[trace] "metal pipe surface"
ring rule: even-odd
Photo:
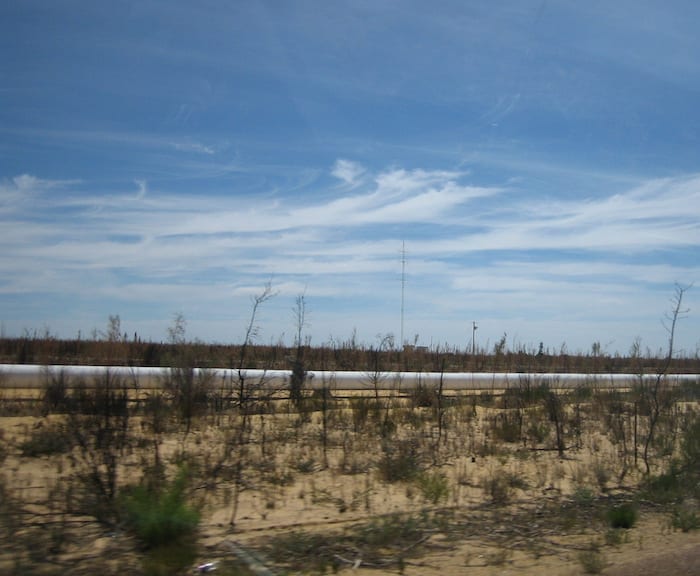
[[[570,389],[584,385],[602,388],[629,388],[639,381],[639,374],[536,373],[444,372],[402,372],[340,371],[317,371],[311,370],[306,373],[305,387],[312,389],[328,388],[343,390],[409,390],[421,385],[433,388],[439,386],[441,378],[444,390],[501,390],[520,386],[526,382],[536,386],[543,382],[556,389]],[[0,388],[39,388],[43,386],[47,376],[62,373],[71,379],[81,380],[89,387],[90,380],[108,371],[114,375],[129,379],[136,387],[144,389],[159,389],[168,377],[170,368],[142,367],[73,366],[55,365],[51,366],[0,364]],[[206,373],[216,382],[238,382],[240,376],[271,389],[286,389],[289,385],[292,370],[273,370],[245,369],[240,371],[233,369],[210,369],[194,368],[195,375]],[[668,374],[665,379],[673,386],[681,382],[700,384],[700,374]],[[652,381],[658,377],[654,374],[641,376],[646,381]]]

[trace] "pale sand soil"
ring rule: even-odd
[[[578,558],[579,552],[587,548],[591,541],[599,541],[601,554],[605,564],[602,574],[626,576],[641,575],[655,576],[700,574],[700,532],[685,533],[669,530],[667,515],[649,512],[644,514],[637,526],[625,532],[624,541],[617,546],[604,546],[601,530],[587,530],[585,534],[563,532],[560,536],[548,534],[532,541],[533,546],[543,546],[538,554],[528,550],[528,544],[506,538],[496,545],[493,540],[470,536],[463,539],[434,536],[427,541],[419,554],[406,561],[403,575],[454,576],[465,574],[477,576],[515,575],[532,576],[545,574],[553,576],[571,576],[585,573]],[[207,530],[211,535],[203,540],[213,552],[219,550],[221,541],[233,540],[253,549],[266,536],[285,529],[230,533],[218,533],[215,528]],[[381,569],[363,568],[360,562],[358,569],[347,565],[340,570],[341,574],[364,576],[401,573],[396,566]],[[323,532],[338,530],[340,524],[319,522],[302,525],[305,530]],[[508,533],[508,526],[503,526],[504,533]],[[298,524],[291,529],[302,528]]]
[[[669,551],[647,554],[638,559],[624,562],[616,566],[614,565],[605,570],[604,574],[620,576],[661,576],[665,575],[686,576],[696,576],[700,574],[700,543],[696,542],[689,544],[681,544]]]
[[[373,467],[355,474],[340,474],[341,451],[336,442],[329,452],[329,469],[320,469],[320,449],[314,432],[293,443],[280,443],[272,457],[283,471],[294,470],[292,481],[279,485],[260,481],[243,492],[235,530],[229,526],[231,504],[220,494],[206,501],[201,528],[201,562],[231,558],[231,540],[262,555],[269,552],[269,537],[296,532],[331,534],[385,514],[442,510],[450,513],[451,528],[447,536],[438,529],[407,554],[403,573],[409,575],[444,576],[547,575],[566,576],[584,573],[577,555],[596,541],[606,564],[602,574],[628,576],[685,575],[700,574],[700,532],[685,533],[669,530],[669,513],[643,507],[638,524],[627,532],[619,546],[605,545],[606,525],[594,515],[566,523],[558,507],[570,501],[576,486],[596,486],[591,469],[606,462],[614,472],[616,457],[605,437],[590,433],[580,451],[569,451],[562,461],[553,450],[481,456],[470,457],[484,437],[483,422],[477,424],[470,444],[457,434],[449,439],[443,464],[437,468],[450,480],[450,493],[446,501],[437,506],[428,505],[411,482],[381,483]],[[38,539],[32,574],[102,574],[141,574],[140,561],[133,539],[123,532],[110,533],[89,518],[71,518],[70,536],[60,552],[48,554]],[[40,504],[58,477],[73,473],[66,457],[23,458],[14,448],[3,462],[2,474],[9,490],[24,502],[25,518],[35,524],[61,517]],[[484,481],[506,474],[523,479],[524,487],[513,489],[512,502],[504,507],[485,503]],[[15,447],[42,419],[24,418],[0,418],[0,429],[6,442]],[[338,573],[362,576],[400,573],[395,562],[380,569],[363,567],[361,556],[345,555]],[[202,456],[216,443],[219,431],[204,428],[195,430],[187,439],[187,449]],[[0,542],[0,574],[18,574],[11,556],[2,552],[11,542]],[[352,446],[358,467],[371,455],[366,445],[360,442]],[[182,441],[169,438],[162,444],[165,456],[183,446]],[[122,471],[123,475],[137,480],[140,471],[135,460]],[[294,467],[307,458],[316,463],[313,470],[303,474]],[[33,537],[27,525],[19,527],[13,538]],[[359,559],[357,569],[349,565]],[[274,425],[284,425],[282,417]]]

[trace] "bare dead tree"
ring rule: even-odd
[[[303,400],[303,389],[306,377],[304,357],[304,352],[303,331],[306,325],[306,305],[305,294],[303,293],[297,296],[293,310],[296,332],[295,343],[296,349],[290,381],[290,400],[298,410]]]
[[[85,493],[85,498],[92,513],[102,521],[112,522],[116,513],[116,501],[119,487],[118,474],[122,461],[133,441],[129,426],[130,412],[128,401],[129,392],[127,380],[106,369],[102,374],[95,377],[92,386],[80,385],[74,391],[71,398],[71,407],[67,414],[67,432],[79,449],[71,453],[71,460]]]
[[[243,476],[246,459],[248,454],[252,425],[251,419],[253,415],[252,404],[257,400],[257,393],[264,385],[264,377],[252,383],[247,377],[245,369],[248,350],[258,336],[257,316],[262,305],[276,295],[268,282],[261,292],[253,297],[251,312],[247,326],[243,343],[240,350],[237,366],[237,391],[238,415],[233,432],[226,444],[222,461],[234,456],[233,473],[234,488],[232,498],[232,510],[229,523],[234,526],[236,521],[240,498],[240,494],[244,487]]]
[[[555,390],[553,386],[546,393],[544,400],[544,405],[550,420],[555,425],[556,441],[557,450],[560,458],[563,458],[566,448],[564,434],[564,429],[566,421],[566,412],[564,404],[559,394]]]
[[[185,438],[189,435],[194,420],[205,408],[210,398],[213,385],[213,377],[211,373],[203,369],[197,370],[196,359],[188,345],[186,334],[186,319],[182,313],[176,313],[173,318],[173,322],[168,328],[168,341],[171,346],[171,351],[169,355],[169,366],[164,377],[164,388],[177,412],[179,418],[185,425]]]
[[[392,333],[384,335],[379,334],[379,347],[371,346],[368,351],[370,365],[367,374],[367,378],[374,390],[374,402],[372,408],[376,423],[379,425],[382,436],[390,435],[392,431],[390,416],[390,406],[391,402],[387,399],[383,404],[380,392],[383,383],[386,381],[387,375],[382,371],[381,362],[382,355],[385,351],[394,349],[394,337]]]
[[[671,300],[671,311],[666,313],[662,323],[668,334],[668,346],[666,355],[653,381],[649,387],[642,383],[642,394],[649,404],[649,424],[646,436],[644,440],[643,459],[645,466],[646,474],[650,475],[649,449],[654,439],[656,430],[661,417],[670,406],[672,399],[667,386],[667,376],[673,359],[674,351],[675,335],[678,321],[687,317],[689,309],[682,307],[683,297],[692,285],[681,286],[678,282],[675,286],[674,294]]]
[[[260,329],[256,322],[258,313],[262,305],[277,294],[273,291],[270,283],[267,283],[262,291],[253,297],[251,314],[247,325],[244,339],[240,349],[237,365],[238,393],[238,398],[239,406],[245,405],[248,399],[248,384],[245,372],[245,365],[249,348],[253,345],[259,334]]]

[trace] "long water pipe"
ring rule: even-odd
[[[640,381],[639,374],[586,373],[454,372],[421,372],[321,371],[311,370],[306,373],[305,387],[313,389],[329,388],[343,390],[409,390],[418,386],[436,387],[442,382],[444,390],[497,390],[518,387],[526,383],[533,385],[545,383],[554,388],[569,389],[584,386],[594,386],[600,388],[629,388]],[[0,388],[42,388],[48,375],[58,375],[62,372],[68,378],[81,380],[89,387],[90,380],[107,372],[130,380],[138,387],[144,389],[158,389],[169,375],[170,368],[146,367],[124,367],[51,365],[47,366],[33,365],[0,364]],[[194,368],[195,375],[207,374],[216,382],[238,382],[241,375],[249,382],[256,382],[272,389],[288,388],[292,370],[272,370],[246,369],[242,370],[214,368],[210,369]],[[670,374],[664,377],[672,386],[687,382],[700,385],[700,374]],[[646,382],[656,380],[657,374],[646,374],[641,377]]]

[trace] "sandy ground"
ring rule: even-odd
[[[350,575],[391,574],[450,576],[540,575],[565,576],[585,573],[581,556],[594,547],[604,575],[700,575],[700,531],[687,533],[671,530],[668,511],[641,504],[638,524],[612,538],[600,512],[611,502],[629,497],[637,477],[630,473],[621,487],[614,480],[620,461],[606,436],[592,427],[579,449],[570,449],[562,459],[555,451],[510,444],[500,451],[485,453],[489,410],[479,409],[479,415],[461,428],[453,426],[434,461],[426,463],[426,470],[442,474],[450,484],[448,494],[436,504],[429,503],[412,481],[384,482],[377,476],[375,447],[362,438],[348,438],[344,423],[336,423],[327,456],[328,466],[323,466],[318,424],[314,420],[300,432],[283,414],[260,424],[270,436],[267,454],[257,445],[248,457],[255,472],[242,495],[235,528],[230,525],[231,495],[224,489],[195,491],[195,497],[205,493],[198,562],[223,561],[232,556],[231,541],[267,561],[277,535],[291,533],[341,535],[374,519],[398,514],[447,518],[449,529],[427,529],[416,542],[409,542],[401,564],[394,563],[395,551],[386,552],[386,566],[369,568],[361,551],[338,553],[337,572]],[[93,574],[98,567],[104,575],[141,573],[139,554],[131,537],[121,530],[109,531],[88,517],[70,516],[69,537],[56,552],[45,548],[44,540],[54,521],[61,520],[60,503],[47,507],[47,496],[60,480],[76,473],[66,456],[23,457],[18,445],[34,431],[61,418],[0,417],[0,429],[6,450],[2,473],[4,489],[22,507],[22,520],[13,533],[3,532],[6,544],[0,547],[0,573],[25,573],[17,567],[17,554],[9,552],[12,539],[37,538],[35,554],[21,555],[35,573]],[[220,442],[222,427],[201,423],[185,439],[180,435],[163,438],[162,451],[165,459],[184,447],[204,462]],[[510,478],[513,484],[503,502],[492,502],[485,485],[497,478]],[[582,487],[592,491],[596,505],[582,511],[571,504]],[[120,472],[133,481],[140,476],[137,457]],[[602,483],[593,473],[604,465],[610,478]],[[297,567],[285,573],[306,573]],[[0,501],[6,513],[9,500]],[[269,562],[274,573],[283,573]]]
[[[402,569],[395,565],[377,569],[363,567],[361,557],[347,557],[348,563],[341,563],[339,573],[369,576],[379,573],[436,576],[453,576],[465,574],[478,576],[515,575],[531,576],[545,574],[555,576],[571,576],[585,573],[579,555],[595,542],[598,546],[603,574],[627,576],[640,575],[656,576],[700,574],[700,531],[685,533],[670,529],[668,514],[648,509],[641,511],[639,523],[631,529],[624,530],[619,543],[605,545],[606,528],[599,526],[564,528],[546,526],[550,520],[543,518],[539,529],[531,523],[530,540],[519,535],[516,527],[506,518],[503,524],[496,524],[489,518],[483,523],[483,531],[491,534],[481,538],[479,518],[470,521],[473,529],[462,537],[437,534],[426,540],[417,554],[407,559]],[[259,550],[261,541],[272,535],[302,530],[314,533],[342,532],[343,528],[363,519],[362,513],[351,519],[338,519],[338,515],[328,512],[315,520],[305,519],[295,513],[280,515],[269,529],[266,523],[244,518],[233,533],[225,524],[210,524],[203,529],[205,544],[217,558],[223,542],[233,541],[252,550]],[[529,508],[531,503],[509,505],[508,511],[517,517],[521,507]],[[458,516],[479,515],[466,509],[459,509]],[[501,530],[503,537],[494,537],[493,533]],[[406,508],[396,503],[395,509]],[[484,513],[489,516],[493,513],[489,510]]]

